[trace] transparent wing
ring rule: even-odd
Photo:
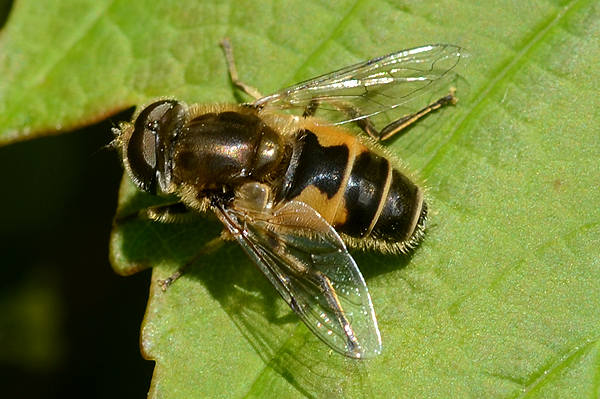
[[[314,209],[304,203],[293,201],[284,205],[268,216],[263,214],[242,209],[217,205],[214,209],[217,215],[245,251],[275,287],[283,298],[310,330],[334,350],[347,356],[355,358],[364,358],[379,354],[381,350],[381,340],[376,318],[369,293],[363,277],[338,234]]]
[[[300,114],[306,109],[317,109],[315,114],[335,124],[345,123],[376,115],[399,107],[406,108],[407,112],[414,112],[434,100],[426,95],[440,90],[446,95],[450,89],[449,85],[454,75],[453,70],[461,59],[461,48],[453,45],[443,44],[435,44],[396,52],[326,74],[284,89],[255,101],[254,105],[266,108],[295,110]]]

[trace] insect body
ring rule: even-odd
[[[321,339],[337,352],[356,358],[373,356],[381,352],[381,340],[376,318],[365,281],[345,245],[391,252],[405,251],[418,243],[423,234],[427,212],[422,190],[406,177],[381,150],[334,124],[354,121],[371,136],[380,137],[368,118],[416,99],[444,83],[460,57],[459,48],[447,45],[436,45],[395,53],[341,70],[286,89],[248,104],[190,105],[174,100],[159,100],[145,107],[128,123],[121,123],[115,143],[121,151],[125,167],[133,182],[143,191],[157,195],[176,195],[181,202],[168,206],[152,208],[147,214],[158,221],[170,221],[174,212],[202,212],[211,209],[225,226],[226,236],[237,241],[303,322]],[[387,137],[430,111],[455,100],[453,93],[389,124],[382,132]],[[254,90],[238,82],[227,41],[224,45],[233,80],[251,94]],[[317,117],[316,112],[339,116],[335,122]],[[301,116],[276,112],[282,109],[299,109]]]

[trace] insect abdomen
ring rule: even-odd
[[[284,188],[286,200],[298,200],[308,204],[319,212],[339,233],[357,239],[357,244],[389,250],[402,250],[415,244],[422,234],[426,213],[426,208],[422,196],[422,190],[391,164],[389,160],[379,155],[362,144],[353,136],[340,133],[333,129],[320,127],[312,127],[301,131],[300,144]]]

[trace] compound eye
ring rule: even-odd
[[[171,100],[165,100],[156,102],[146,107],[139,115],[134,123],[134,130],[130,138],[127,148],[127,158],[132,174],[132,178],[139,188],[151,194],[156,194],[157,175],[160,167],[159,161],[160,155],[159,153],[164,151],[164,129],[172,126],[171,120],[174,116],[172,110],[179,106],[179,102]]]

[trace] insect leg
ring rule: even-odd
[[[353,122],[373,138],[378,140],[379,134],[370,120],[362,115],[359,110],[344,102],[338,101],[327,101],[337,109],[347,115],[355,121]],[[312,99],[305,108],[302,117],[310,117],[315,115],[320,103],[317,99]]]
[[[180,202],[174,203],[157,206],[146,208],[136,212],[122,216],[115,217],[115,223],[120,224],[133,219],[137,219],[157,221],[165,223],[178,222],[187,217],[190,213],[188,209]]]
[[[319,106],[319,101],[316,99],[311,99],[305,108],[302,116],[305,118],[309,117],[314,116]]]
[[[328,100],[328,103],[347,115],[360,128],[372,138],[378,141],[383,141],[393,136],[429,113],[443,106],[450,104],[456,104],[458,100],[455,95],[455,90],[452,89],[447,95],[433,102],[416,112],[405,116],[397,120],[392,122],[379,131],[373,124],[368,117],[364,117],[360,110],[345,102]],[[314,99],[307,105],[303,114],[304,117],[314,116],[319,106],[318,100]]]
[[[335,107],[335,108],[349,116],[351,119],[355,119],[355,123],[362,129],[372,137],[376,139],[377,132],[375,128],[368,118],[364,118],[358,109],[345,102],[332,100],[328,102]],[[305,108],[302,116],[305,118],[314,116],[320,105],[319,99],[311,99]]]
[[[348,104],[342,104],[338,106],[341,111],[347,114],[350,118],[355,119],[354,123],[365,132],[372,138],[376,140],[380,140],[380,134],[375,127],[368,117],[361,117],[363,116],[358,109],[355,108]]]
[[[196,213],[192,213],[181,203],[175,203],[166,205],[151,207],[146,209],[145,212],[148,218],[153,221],[157,221],[163,223],[167,223],[182,222],[189,217],[196,216]]]
[[[306,270],[307,275],[314,283],[318,285],[320,289],[327,301],[331,309],[333,309],[337,318],[338,323],[342,326],[347,338],[348,352],[356,352],[357,348],[357,339],[349,321],[347,318],[330,279],[326,275],[319,271],[315,270]]]
[[[223,241],[223,237],[216,237],[204,245],[201,249],[198,254],[188,261],[181,267],[177,271],[167,278],[163,280],[158,280],[159,285],[163,291],[166,291],[169,286],[171,285],[184,273],[187,268],[195,262],[201,257],[211,253],[218,249],[222,245]]]
[[[115,218],[115,224],[119,224],[124,223],[133,219],[145,219],[165,223],[184,222],[188,219],[197,217],[198,212],[192,212],[180,202],[151,207],[126,215]],[[158,283],[164,291],[180,277],[187,268],[202,256],[206,255],[216,250],[224,242],[224,237],[220,236],[210,241],[203,246],[197,255],[188,261],[172,275],[163,280],[159,280]]]
[[[238,87],[252,97],[258,100],[264,96],[255,88],[243,82],[239,79],[237,71],[235,66],[235,62],[233,54],[233,49],[231,44],[228,38],[224,38],[220,43],[220,44],[223,49],[229,72],[232,83]]]
[[[445,96],[435,101],[418,111],[414,113],[405,116],[387,125],[378,133],[378,137],[375,139],[382,140],[386,140],[415,122],[429,113],[443,106],[450,104],[455,105],[458,100],[455,96],[455,90],[451,88],[451,91]]]

